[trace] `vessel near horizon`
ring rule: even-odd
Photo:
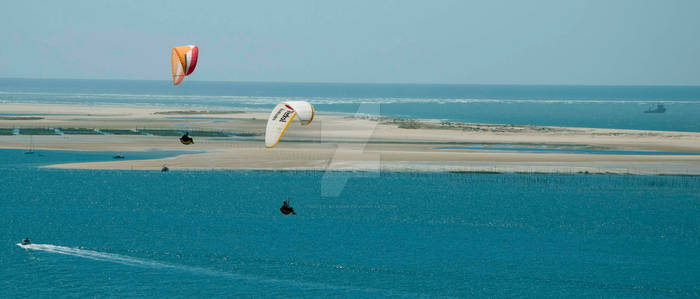
[[[655,113],[659,114],[661,113],[665,113],[666,109],[664,105],[662,104],[657,104],[655,108],[654,107],[650,107],[650,108],[644,111],[644,113]]]

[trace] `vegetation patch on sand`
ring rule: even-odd
[[[31,116],[0,116],[0,120],[40,120],[44,119],[43,117]]]
[[[17,133],[20,135],[58,135],[62,134],[67,135],[141,135],[164,136],[180,136],[187,132],[194,137],[253,137],[262,135],[262,133],[240,132],[211,131],[207,130],[193,130],[171,129],[104,129],[82,128],[22,128],[18,129],[12,128],[0,128],[0,135],[14,135]]]
[[[84,128],[62,128],[58,129],[64,134],[71,135],[98,135],[101,133],[100,132],[94,129]]]
[[[411,119],[375,116],[368,115],[366,116],[348,116],[345,118],[356,119],[364,119],[378,122],[385,125],[394,125],[402,129],[431,129],[454,130],[477,132],[517,133],[523,133],[538,132],[542,133],[553,132],[563,133],[568,132],[576,132],[576,130],[568,128],[558,127],[523,125],[493,124],[466,123],[462,122],[442,121]]]
[[[134,130],[122,129],[100,129],[100,132],[104,133],[102,134],[122,135],[139,135],[138,131]]]
[[[185,132],[189,132],[189,135],[193,137],[230,137],[234,136],[239,137],[252,137],[262,135],[257,133],[239,132],[210,131],[202,130],[193,130],[171,129],[140,129],[136,130],[114,129],[104,129],[100,131],[106,134],[121,135],[146,135],[170,137],[183,135]]]
[[[190,136],[205,137],[229,137],[232,135],[226,132],[212,131],[202,131],[180,130],[156,129],[144,129],[139,131],[139,133],[157,136],[180,136],[184,134],[184,132],[189,132]]]
[[[56,135],[56,133],[54,129],[48,128],[20,128],[19,130],[19,134],[22,135]]]
[[[178,111],[161,111],[152,113],[155,115],[208,115],[229,114],[238,114],[245,113],[244,111],[228,110],[182,110]]]
[[[14,135],[14,129],[2,128],[0,128],[0,135]]]

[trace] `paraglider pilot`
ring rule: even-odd
[[[292,215],[296,215],[296,214],[293,208],[290,206],[289,201],[290,200],[285,200],[284,202],[283,200],[283,205],[280,209],[280,210],[283,214],[287,215],[291,213]]]
[[[181,143],[188,145],[193,143],[193,139],[189,136],[189,132],[186,132],[180,139]]]

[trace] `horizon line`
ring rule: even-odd
[[[281,83],[290,84],[326,84],[330,85],[334,84],[343,85],[419,85],[428,86],[432,85],[441,86],[548,86],[571,87],[700,87],[700,84],[696,85],[672,84],[556,84],[534,83],[530,84],[522,83],[420,83],[398,82],[336,82],[330,81],[326,82],[312,81],[242,81],[220,80],[201,80],[193,79],[188,82],[224,83],[246,83],[269,84]],[[101,81],[150,81],[159,82],[164,81],[169,82],[172,80],[158,79],[131,79],[99,78],[55,78],[9,77],[4,77],[0,76],[0,79],[41,80],[70,80]]]

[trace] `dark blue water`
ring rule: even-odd
[[[0,263],[0,297],[109,297],[238,297],[242,296],[347,297],[405,296],[576,297],[695,297],[700,296],[700,177],[684,176],[565,175],[549,174],[352,173],[339,197],[320,197],[324,172],[184,171],[91,171],[35,169],[35,162],[20,151],[2,150],[0,156]],[[15,245],[25,235],[46,246],[41,250],[27,251]],[[298,216],[282,216],[278,210],[282,200],[290,196]],[[80,153],[70,153],[70,161],[93,159]],[[61,160],[59,153],[46,152],[46,158]]]
[[[269,109],[283,100],[310,100],[319,112],[356,113],[362,104],[380,104],[380,115],[392,117],[434,119],[465,122],[484,123],[660,130],[700,132],[700,86],[533,86],[511,85],[427,85],[391,84],[276,83],[188,81],[175,88],[170,81],[72,80],[0,79],[0,102],[24,102],[93,104],[174,105],[189,107],[206,107],[248,109]],[[663,102],[668,110],[662,114],[646,114],[642,111]]]

